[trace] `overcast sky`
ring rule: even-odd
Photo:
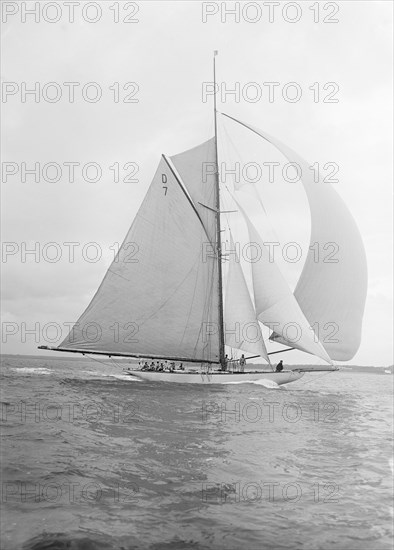
[[[241,93],[239,101],[228,95],[218,109],[269,132],[294,149],[311,163],[335,162],[340,168],[336,187],[358,224],[368,254],[369,286],[360,350],[351,363],[373,365],[392,364],[392,2],[320,2],[319,14],[311,9],[314,2],[298,2],[283,13],[283,3],[276,9],[270,23],[268,7],[262,3],[240,3],[249,7],[235,23],[234,17],[220,12],[221,2],[100,2],[101,18],[92,2],[82,15],[83,2],[75,8],[74,22],[69,22],[69,9],[60,1],[57,10],[40,3],[40,21],[22,13],[22,3],[3,2],[2,80],[9,94],[3,97],[2,239],[9,254],[2,257],[3,324],[3,353],[38,353],[37,343],[50,344],[42,330],[46,324],[76,321],[98,287],[113,256],[114,243],[121,243],[140,204],[162,153],[172,155],[201,143],[213,135],[212,102],[202,100],[202,83],[212,81],[212,50],[218,50],[217,82],[230,88],[239,82],[241,90],[251,81],[261,86],[262,99],[251,102]],[[38,181],[26,174],[26,182],[21,177],[22,163],[29,168],[40,162],[40,168],[52,161],[63,167],[59,182]],[[299,102],[286,101],[280,93],[287,82],[296,82],[303,92]],[[98,163],[102,169],[101,181],[86,181],[80,167],[90,162]],[[88,261],[81,251],[87,243],[98,242],[103,252],[99,262]],[[138,164],[137,182],[114,182],[114,170],[109,167],[119,162],[121,180]],[[321,100],[335,88],[322,89],[325,83],[336,82],[339,102],[330,104]],[[286,358],[290,363],[313,362],[313,357],[297,352]],[[85,89],[85,97],[93,98],[99,88],[103,97],[94,103],[86,100],[81,91],[86,83],[97,83]],[[272,104],[264,82],[279,82]],[[63,163],[79,162],[73,183]],[[62,257],[56,262],[49,261],[56,251],[45,243],[58,242]],[[28,89],[39,83],[40,94],[23,96],[23,81]],[[69,89],[63,83],[76,81],[74,103],[68,100]],[[33,248],[39,243],[37,262],[33,255],[23,256],[24,247]],[[36,343],[34,335],[22,333],[39,322],[39,332]],[[314,102],[310,86],[318,82],[320,101]],[[62,243],[81,243],[74,250],[75,260],[71,263],[70,248]],[[56,103],[48,101],[60,90],[63,96]],[[4,169],[18,171],[5,180]],[[204,18],[203,10],[218,11]],[[131,24],[122,21],[127,18],[139,20]],[[252,22],[260,9],[260,21]],[[139,102],[123,102],[127,96]],[[227,8],[234,8],[234,2],[227,2]]]

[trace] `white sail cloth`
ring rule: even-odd
[[[205,257],[206,232],[185,190],[174,175],[164,157],[160,163],[151,185],[116,258],[109,268],[98,290],[84,313],[60,347],[72,349],[139,354],[219,361],[218,319],[217,264],[214,259]]]
[[[322,344],[332,359],[343,361],[351,359],[358,350],[361,339],[362,320],[367,290],[367,267],[365,251],[359,231],[353,218],[345,204],[329,183],[315,183],[307,162],[291,149],[264,132],[229,116],[224,115],[254,132],[277,148],[290,162],[298,163],[302,171],[302,181],[309,203],[311,215],[311,231],[310,246],[304,267],[294,293],[296,299],[309,323],[320,337]],[[274,339],[292,346],[292,342],[276,334]],[[317,248],[321,254],[316,254]]]
[[[212,243],[216,243],[216,187],[215,176],[217,168],[216,161],[215,142],[213,138],[191,149],[173,156],[170,158],[174,166],[189,194],[207,232],[208,241]],[[207,246],[205,251],[209,251],[209,246]]]
[[[268,249],[264,246],[263,241],[256,229],[241,207],[238,205],[243,215],[248,227],[250,243],[256,247],[256,256],[251,264],[256,313],[259,321],[279,335],[290,346],[307,352],[317,356],[331,363],[330,358],[311,328],[281,271],[269,255]]]
[[[230,236],[231,251],[229,254],[229,263],[226,290],[226,299],[224,317],[224,323],[225,343],[232,348],[242,350],[263,357],[268,363],[269,361],[261,330],[245,279],[240,262],[240,259],[236,251],[232,237]]]

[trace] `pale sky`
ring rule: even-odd
[[[262,100],[252,103],[241,94],[238,102],[230,95],[223,104],[218,98],[218,109],[260,128],[289,145],[310,162],[335,162],[340,168],[336,188],[356,220],[364,242],[368,261],[369,283],[361,347],[351,363],[363,365],[386,365],[392,363],[392,97],[392,5],[391,1],[337,2],[340,11],[330,16],[332,8],[321,2],[319,14],[310,10],[314,2],[295,2],[300,10],[300,19],[292,24],[284,19],[281,2],[270,24],[267,6],[257,2],[261,10],[261,19],[253,23],[246,20],[256,17],[253,5],[236,23],[230,14],[221,22],[220,3],[210,2],[207,9],[217,12],[203,20],[204,2],[138,2],[137,23],[122,23],[123,17],[132,16],[133,3],[99,2],[103,16],[95,23],[85,21],[81,13],[84,2],[75,8],[75,22],[69,22],[69,12],[63,2],[58,2],[60,21],[51,23],[44,20],[57,17],[55,11],[40,12],[40,21],[22,13],[22,3],[7,2],[9,15],[3,14],[2,81],[11,92],[2,102],[2,163],[16,163],[17,174],[2,178],[2,240],[9,254],[2,257],[3,353],[40,353],[37,344],[55,345],[44,337],[46,323],[57,323],[67,335],[66,323],[74,323],[92,298],[113,257],[114,243],[121,243],[146,192],[162,153],[173,155],[203,142],[213,135],[212,101],[202,102],[202,85],[212,80],[212,52],[217,49],[217,82],[231,89],[239,81],[241,90],[251,81],[261,86]],[[29,168],[39,162],[41,168],[50,161],[62,166],[61,180],[52,183],[26,174],[26,182],[20,181],[23,162]],[[326,82],[337,83],[339,103],[314,102],[310,86],[317,82],[321,90]],[[114,163],[119,163],[122,178],[132,169],[121,170],[126,162],[138,164],[138,182],[114,182]],[[281,98],[281,90],[287,82],[297,82],[302,90],[302,99],[294,104]],[[95,183],[85,180],[80,167],[94,161],[102,167],[102,179]],[[103,94],[95,104],[83,99],[81,90],[87,82],[95,82]],[[98,262],[88,262],[81,251],[89,242],[98,243],[104,253]],[[57,82],[63,96],[54,103],[45,100],[45,83]],[[315,362],[313,357],[297,351],[285,360],[292,363]],[[127,82],[138,83],[137,103],[126,103],[121,100],[133,91],[133,86],[123,89]],[[40,95],[36,103],[32,95],[22,95],[23,81],[29,90],[39,81]],[[47,260],[55,251],[44,246],[51,242],[58,243],[62,255],[57,263]],[[269,103],[266,82],[280,82],[274,102]],[[66,82],[76,82],[74,103],[69,103]],[[79,162],[73,183],[64,163]],[[71,263],[67,242],[77,243]],[[119,6],[120,23],[114,23],[115,11],[110,6]],[[38,258],[22,253],[37,246]],[[23,332],[32,329],[38,323],[38,337]],[[332,24],[322,22],[323,17],[340,20]],[[119,82],[120,103],[113,100],[118,86]],[[289,10],[287,18],[294,18],[297,12]],[[95,17],[94,7],[85,14]],[[57,91],[47,87],[49,97]],[[227,8],[234,8],[234,2],[227,2]]]

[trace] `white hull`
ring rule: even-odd
[[[239,373],[219,372],[210,373],[200,372],[175,372],[171,373],[167,372],[143,371],[131,371],[126,373],[141,380],[149,381],[181,383],[204,384],[222,384],[238,382],[251,382],[259,380],[269,380],[281,385],[289,383],[299,379],[304,375],[304,372],[292,371],[283,371],[278,373],[270,371],[266,372],[259,371]]]

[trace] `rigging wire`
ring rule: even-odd
[[[299,382],[303,385],[305,385],[314,381],[317,380],[321,379],[323,377],[338,371],[328,371],[326,372],[322,372],[324,373],[319,376],[317,376],[312,379],[305,381],[301,381]],[[294,370],[296,370],[295,368]]]

